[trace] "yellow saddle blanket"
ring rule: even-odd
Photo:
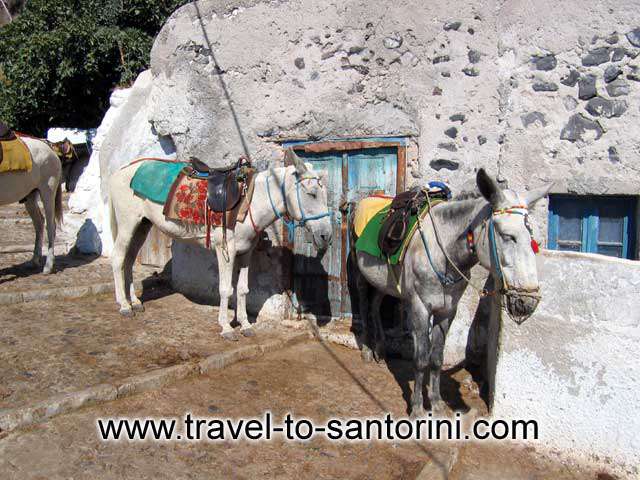
[[[32,167],[32,159],[30,151],[24,142],[18,137],[10,140],[0,141],[0,173],[16,171],[31,171]]]
[[[385,196],[370,196],[359,201],[355,213],[353,222],[355,234],[359,237],[361,236],[364,229],[370,220],[381,210],[391,204],[393,198]]]

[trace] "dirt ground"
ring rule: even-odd
[[[96,419],[104,417],[181,417],[187,412],[202,417],[255,417],[270,409],[276,419],[289,412],[296,416],[324,420],[330,417],[379,416],[387,412],[403,417],[406,407],[406,381],[410,373],[410,364],[400,360],[385,364],[363,364],[357,352],[338,346],[309,341],[268,355],[257,360],[241,362],[214,374],[183,381],[161,390],[130,397],[55,418],[44,424],[10,434],[0,441],[0,468],[5,479],[48,478],[221,478],[246,479],[263,478],[286,479],[315,478],[385,479],[434,478],[420,475],[424,468],[454,460],[449,480],[494,479],[498,480],[537,479],[568,480],[606,478],[559,463],[540,462],[532,448],[522,450],[506,443],[489,445],[467,444],[454,449],[451,445],[413,442],[340,444],[316,439],[306,442],[285,442],[281,440],[260,443],[238,442],[102,442],[97,438]],[[481,411],[484,407],[467,373],[461,369],[447,383],[446,399]]]

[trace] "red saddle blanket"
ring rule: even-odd
[[[169,191],[163,212],[166,218],[199,225],[223,226],[222,215],[227,214],[226,225],[228,229],[233,229],[237,221],[242,222],[246,216],[253,191],[253,175],[248,180],[248,185],[246,193],[236,207],[224,213],[220,212],[214,212],[207,207],[207,180],[198,179],[190,177],[181,171]]]

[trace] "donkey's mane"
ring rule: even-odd
[[[466,216],[469,221],[466,228],[460,236],[466,236],[466,231],[470,228],[474,228],[487,217],[490,210],[489,204],[479,192],[465,192],[458,195],[452,199],[439,205],[439,208],[434,209],[434,214],[438,215],[442,221],[452,224],[456,224],[461,221],[462,217]],[[468,217],[469,215],[473,215],[472,217]]]
[[[463,191],[452,198],[453,201],[459,201],[479,198],[483,195],[478,191]]]

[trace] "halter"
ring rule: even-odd
[[[490,255],[496,267],[496,272],[503,285],[503,289],[502,293],[509,291],[509,288],[504,277],[503,271],[497,250],[497,244],[495,238],[495,232],[494,217],[498,215],[511,214],[522,215],[525,220],[525,225],[531,234],[531,229],[527,221],[528,217],[528,210],[526,206],[522,205],[517,205],[500,209],[494,210],[489,220],[489,224],[488,235],[490,247]]]
[[[269,186],[271,177],[270,173],[266,182],[268,197],[273,211],[277,218],[283,221],[287,228],[288,236],[289,241],[293,241],[295,236],[295,229],[298,227],[304,227],[307,222],[320,219],[333,214],[329,211],[311,216],[306,216],[300,199],[300,185],[302,181],[312,179],[317,180],[320,184],[320,177],[313,175],[300,175],[296,173],[296,196],[298,203],[298,207],[301,214],[301,219],[296,222],[296,220],[288,217],[288,215],[283,215],[278,212],[273,201]],[[280,189],[283,197],[285,209],[289,213],[285,188],[287,182],[283,179]]]
[[[540,300],[539,288],[531,289],[521,288],[509,286],[504,275],[497,249],[497,245],[495,237],[495,232],[494,217],[498,215],[507,214],[523,215],[525,226],[532,236],[532,230],[528,220],[528,210],[526,206],[518,205],[496,210],[493,211],[489,220],[488,237],[492,262],[495,266],[498,279],[501,284],[500,293],[508,296],[509,294],[533,298],[537,304]],[[524,322],[530,315],[523,317],[515,317],[506,309],[507,313],[518,325]],[[531,245],[534,252],[537,253],[537,242],[532,239]]]

